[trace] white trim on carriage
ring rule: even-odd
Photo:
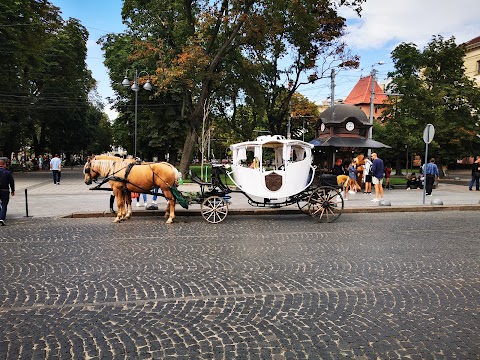
[[[307,188],[313,181],[314,168],[312,164],[312,151],[313,145],[300,140],[287,139],[280,135],[259,136],[254,140],[231,145],[232,155],[232,170],[228,173],[235,185],[248,195],[272,199],[285,198],[298,194]],[[275,181],[276,186],[270,185],[272,177],[276,177]]]

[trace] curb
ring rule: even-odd
[[[408,206],[383,206],[360,208],[351,208],[343,209],[343,213],[349,214],[356,213],[404,212],[422,212],[445,211],[471,211],[480,210],[480,204],[476,205],[427,205],[414,207]],[[302,214],[301,210],[295,209],[238,209],[229,211],[227,216],[249,215]],[[116,217],[108,211],[103,212],[87,212],[66,214],[60,218],[83,218],[106,217]],[[139,210],[134,212],[132,217],[147,216],[152,216],[163,217],[165,211],[153,210]],[[175,213],[176,216],[201,216],[201,210],[177,210]]]

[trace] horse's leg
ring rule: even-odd
[[[164,216],[165,218],[169,218],[170,212],[170,205],[169,201],[171,201],[167,199],[167,202]]]
[[[169,191],[164,192],[164,193],[167,199],[167,211],[165,215],[166,217],[168,213],[168,218],[166,222],[168,224],[172,223],[174,218],[175,218],[175,200],[172,193]]]
[[[132,215],[131,196],[130,192],[128,191],[126,191],[125,198],[126,215],[125,217],[126,219],[130,219]]]
[[[117,201],[117,215],[113,222],[116,223],[121,221],[122,219],[125,206],[125,202],[123,194],[122,189],[118,187],[113,187],[113,191]]]

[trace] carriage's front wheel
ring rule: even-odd
[[[338,189],[331,187],[320,187],[312,192],[308,200],[308,211],[311,216],[317,219],[321,222],[332,222],[338,219],[342,213],[344,205],[343,197]]]
[[[202,202],[201,207],[201,212],[203,217],[207,222],[214,223],[219,223],[223,221],[226,217],[228,213],[228,205],[226,201],[222,197],[216,196],[210,196]]]

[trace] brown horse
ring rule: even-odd
[[[179,177],[179,173],[173,165],[165,162],[158,163],[138,164],[103,159],[99,160],[92,158],[87,161],[84,168],[85,178],[85,182],[88,186],[98,175],[107,177],[117,200],[118,211],[117,216],[114,222],[118,222],[127,217],[122,205],[125,204],[125,197],[130,196],[129,192],[148,193],[155,187],[159,187],[162,191],[164,196],[167,200],[167,205],[165,217],[169,217],[166,223],[171,223],[175,216],[175,199],[172,193],[171,188],[176,184]]]

